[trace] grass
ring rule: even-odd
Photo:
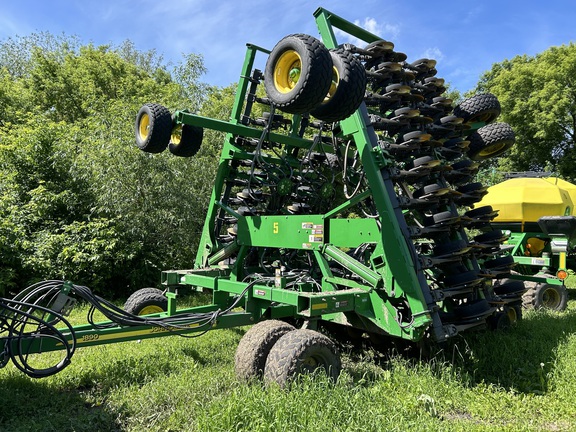
[[[28,379],[10,364],[0,371],[0,430],[11,431],[385,431],[576,431],[576,305],[575,290],[571,290],[572,297],[566,312],[558,313],[528,311],[516,327],[508,331],[471,333],[459,339],[444,354],[429,361],[421,361],[400,356],[382,356],[374,351],[354,352],[348,349],[343,352],[344,370],[337,384],[330,384],[321,377],[306,378],[286,390],[256,382],[248,384],[236,380],[233,363],[235,349],[246,328],[214,331],[195,339],[172,337],[78,349],[69,368],[59,374],[40,380]],[[83,310],[72,317],[78,322],[83,321]]]

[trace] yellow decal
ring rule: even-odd
[[[121,339],[130,337],[151,335],[156,334],[182,331],[183,328],[155,326],[145,330],[135,331],[128,331],[120,333],[108,334],[102,334],[94,333],[86,334],[76,338],[76,345],[98,341],[107,341]],[[199,326],[201,324],[193,323],[186,326],[188,328],[194,328]],[[61,346],[63,345],[60,341],[56,346]]]

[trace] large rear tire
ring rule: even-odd
[[[285,112],[295,114],[302,114],[310,111],[319,105],[329,92],[332,80],[332,61],[329,52],[321,42],[312,36],[301,34],[288,35],[278,42],[271,52],[267,61],[264,76],[266,93],[273,104]]]
[[[348,117],[357,110],[364,98],[366,87],[366,75],[364,67],[356,58],[346,51],[342,49],[330,50],[333,66],[333,76],[329,92],[321,104],[311,111],[311,115],[325,122],[334,122],[342,120]]]
[[[267,320],[258,323],[251,327],[245,334],[240,341],[237,348],[235,356],[235,370],[236,374],[240,379],[249,380],[262,377],[270,350],[277,341],[288,332],[295,330],[295,327],[285,322],[276,320]]]
[[[272,348],[266,362],[264,374],[265,381],[269,383],[274,382],[283,387],[290,383],[300,375],[308,373],[325,372],[330,379],[336,382],[341,370],[341,360],[335,344],[326,336],[318,332],[306,329],[300,329],[288,333],[281,337]]]

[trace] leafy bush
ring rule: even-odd
[[[192,266],[198,236],[200,232],[216,166],[219,142],[209,136],[198,155],[191,159],[176,158],[168,154],[152,155],[140,152],[134,145],[134,118],[140,106],[147,102],[161,103],[171,109],[186,108],[197,111],[211,89],[198,81],[204,71],[201,56],[189,55],[171,71],[154,52],[139,53],[129,41],[118,47],[81,45],[77,39],[42,34],[0,42],[0,210],[0,290],[14,292],[37,280],[59,278],[89,286],[101,295],[125,295],[139,288],[158,284],[160,269]]]

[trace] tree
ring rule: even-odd
[[[523,55],[493,65],[491,70],[483,74],[476,90],[480,92],[491,92],[498,97],[502,106],[502,114],[500,120],[509,123],[514,129],[516,136],[516,144],[512,149],[501,161],[501,169],[511,171],[552,171],[569,180],[576,181],[576,149],[575,144],[576,122],[576,45],[571,43],[557,47],[552,47],[534,57]]]
[[[129,41],[119,47],[82,45],[76,39],[40,34],[0,42],[0,290],[15,291],[40,279],[67,279],[91,287],[103,295],[124,295],[144,286],[157,285],[161,268],[190,268],[195,255],[196,237],[201,230],[217,161],[217,144],[208,137],[196,157],[188,159],[174,157],[167,152],[153,156],[139,151],[134,144],[134,118],[140,106],[147,102],[161,103],[172,110],[186,108],[197,112],[206,98],[207,87],[199,81],[204,69],[200,56],[189,55],[173,69],[169,69],[155,52],[138,52]]]

